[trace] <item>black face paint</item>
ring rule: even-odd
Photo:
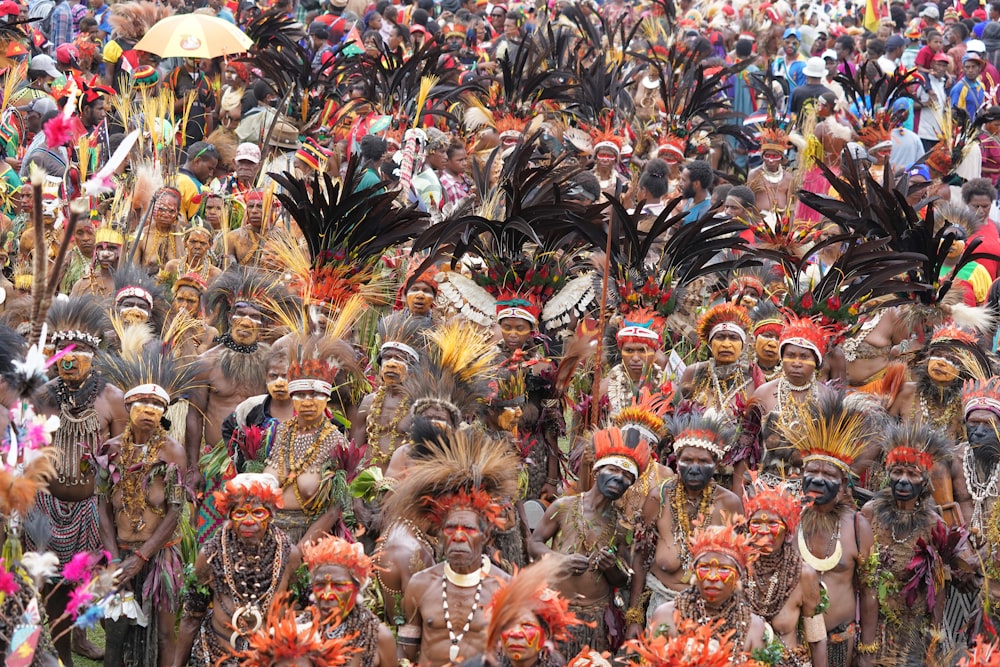
[[[597,472],[595,482],[600,493],[607,498],[612,500],[616,500],[622,496],[631,485],[630,479],[625,473],[610,466],[603,466]]]
[[[1000,458],[1000,439],[992,424],[988,422],[981,423],[977,422],[966,426],[967,436],[970,446],[973,448],[975,456],[993,460]]]
[[[837,497],[840,491],[841,485],[839,481],[810,476],[808,473],[803,476],[803,483],[802,490],[803,494],[807,494],[814,504],[819,505],[825,505],[834,501]]]
[[[702,490],[711,483],[715,470],[715,464],[686,464],[678,463],[678,473],[683,483],[686,488],[695,491]]]
[[[904,502],[916,499],[922,495],[924,487],[924,483],[922,480],[914,484],[911,480],[905,479],[894,479],[890,478],[889,484],[894,500],[900,502]]]

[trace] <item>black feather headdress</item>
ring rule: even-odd
[[[78,296],[76,297],[60,297],[54,300],[47,313],[46,320],[50,334],[49,340],[54,344],[62,342],[83,343],[95,349],[99,347],[106,334],[112,327],[106,311],[102,304],[91,296]]]

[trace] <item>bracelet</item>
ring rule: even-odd
[[[880,643],[877,641],[869,643],[868,644],[858,641],[855,648],[859,654],[866,655],[872,655],[877,653],[880,647]]]
[[[137,550],[133,553],[139,558],[147,564],[149,564],[149,558],[144,555],[141,551],[142,550]]]
[[[626,611],[624,616],[625,620],[628,625],[636,624],[641,625],[645,625],[645,614],[641,607],[629,607]]]

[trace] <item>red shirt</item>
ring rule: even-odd
[[[932,59],[935,54],[928,45],[925,45],[920,48],[914,62],[915,66],[930,70],[931,69]]]
[[[983,239],[976,250],[977,253],[990,253],[1000,256],[1000,229],[998,229],[998,222],[989,218],[982,227],[970,236],[970,241],[977,239]],[[978,261],[989,273],[991,277],[995,280],[1000,272],[1000,261],[988,259],[979,259]]]

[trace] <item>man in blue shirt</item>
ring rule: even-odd
[[[686,215],[683,223],[687,224],[697,221],[709,208],[711,204],[710,189],[714,180],[714,174],[711,166],[704,160],[694,160],[684,167],[681,173],[680,180],[681,195],[685,199],[683,209]]]
[[[963,109],[970,118],[974,117],[978,109],[982,105],[985,95],[985,89],[979,78],[983,63],[979,53],[969,52],[963,56],[963,78],[954,85],[950,92],[950,98],[953,108]]]
[[[55,53],[55,50],[59,45],[72,42],[74,38],[73,29],[73,19],[72,8],[67,0],[61,0],[52,11],[51,16],[51,24],[48,36],[52,53]]]
[[[783,34],[783,51],[775,60],[772,65],[772,74],[776,76],[783,76],[787,80],[790,90],[805,83],[805,77],[803,73],[806,63],[799,50],[801,41],[799,31],[793,28],[787,28]]]

